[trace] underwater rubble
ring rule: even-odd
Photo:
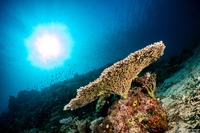
[[[163,97],[162,101],[164,106],[169,109],[168,110],[168,119],[170,127],[170,129],[171,130],[167,131],[171,133],[180,131],[187,132],[194,130],[192,131],[200,132],[200,46],[195,49],[195,50],[193,55],[186,61],[181,64],[184,67],[172,75],[170,78],[166,79],[159,89],[158,96],[162,96]]]
[[[21,91],[16,97],[10,96],[8,112],[2,113],[0,117],[0,132],[5,133],[99,133],[103,132],[110,133],[138,133],[160,133],[165,132],[169,133],[180,132],[199,131],[200,127],[200,47],[193,51],[186,51],[184,54],[188,57],[178,56],[182,58],[172,58],[165,60],[159,60],[143,70],[139,75],[134,78],[131,82],[130,88],[127,92],[127,98],[120,98],[120,96],[114,93],[98,99],[86,104],[80,108],[72,111],[71,110],[63,111],[63,108],[67,102],[76,97],[76,89],[86,85],[98,78],[102,71],[110,65],[106,66],[83,75],[77,75],[73,78],[51,86],[42,90],[43,91],[29,90]]]

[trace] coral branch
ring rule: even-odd
[[[139,77],[135,78],[132,82],[133,85],[137,84],[141,84],[139,85],[143,88],[145,88],[149,95],[150,96],[154,99],[156,99],[154,94],[156,89],[156,74],[152,74],[148,72],[142,77]]]
[[[64,110],[69,110],[69,109],[73,110],[84,106],[89,103],[90,103],[95,100],[99,97],[103,97],[107,96],[111,94],[116,94],[120,95],[122,99],[126,99],[129,89],[130,89],[132,80],[136,78],[139,73],[146,67],[150,64],[155,61],[161,56],[163,55],[163,50],[164,52],[165,47],[164,43],[161,41],[156,43],[155,43],[144,48],[131,54],[123,60],[117,62],[110,67],[106,69],[101,73],[100,77],[95,80],[95,81],[90,83],[86,86],[78,89],[76,98],[72,99],[66,106],[65,104]]]

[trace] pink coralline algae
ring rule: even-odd
[[[129,90],[128,94],[128,98],[125,100],[120,100],[116,101],[112,107],[108,110],[108,115],[97,127],[94,132],[98,132],[119,133],[147,133],[151,132],[157,133],[161,133],[167,130],[168,129],[167,116],[166,112],[165,111],[162,107],[162,103],[161,101],[156,99],[149,95],[149,93],[145,86],[142,84],[144,83],[147,85],[153,84],[153,82],[138,82],[139,81],[144,81],[143,79],[148,77],[148,75],[145,75],[141,78],[136,78],[133,82],[137,81],[138,85],[140,86],[135,86],[131,89]],[[151,75],[151,77],[155,77],[155,75]]]

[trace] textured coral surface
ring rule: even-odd
[[[138,83],[142,87],[136,86],[128,92],[128,98],[125,100],[120,100],[115,102],[113,106],[109,109],[108,114],[108,116],[100,123],[99,124],[94,131],[96,133],[100,132],[121,133],[140,133],[159,132],[163,132],[167,130],[168,128],[167,118],[167,114],[163,108],[162,107],[162,102],[153,98],[149,95],[148,91],[144,85],[140,82]],[[143,80],[143,83],[146,83],[147,77],[146,75],[141,78],[138,78],[135,82]],[[151,82],[147,83],[149,84],[149,85],[154,83]]]
[[[162,41],[155,43],[144,48],[131,54],[123,60],[120,61],[114,64],[110,67],[104,70],[101,74],[99,78],[98,78],[93,82],[84,87],[82,87],[77,90],[77,94],[76,98],[72,99],[66,106],[65,104],[64,110],[69,110],[69,109],[73,110],[84,106],[89,103],[90,103],[95,100],[99,97],[103,97],[107,96],[111,94],[117,94],[121,96],[121,98],[126,99],[129,89],[130,89],[132,80],[136,78],[139,73],[146,67],[150,64],[155,61],[161,56],[163,55],[163,52],[165,48],[165,46]]]
[[[164,81],[164,83],[160,86],[159,95],[160,96],[165,97],[162,99],[163,105],[164,107],[168,108],[168,119],[170,127],[170,129],[168,132],[172,133],[175,132],[179,132],[179,130],[183,130],[183,132],[189,132],[189,129],[198,129],[197,132],[199,132],[200,126],[200,53],[200,47],[197,47],[192,56],[186,61],[181,64],[183,68],[178,71],[172,76]]]

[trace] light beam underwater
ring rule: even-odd
[[[67,27],[63,24],[59,23],[52,23],[48,24],[41,24],[33,28],[33,32],[31,36],[25,40],[25,45],[28,51],[28,60],[31,61],[31,64],[42,69],[52,69],[56,67],[62,66],[65,60],[69,59],[72,49],[73,43],[74,43],[72,38]]]

